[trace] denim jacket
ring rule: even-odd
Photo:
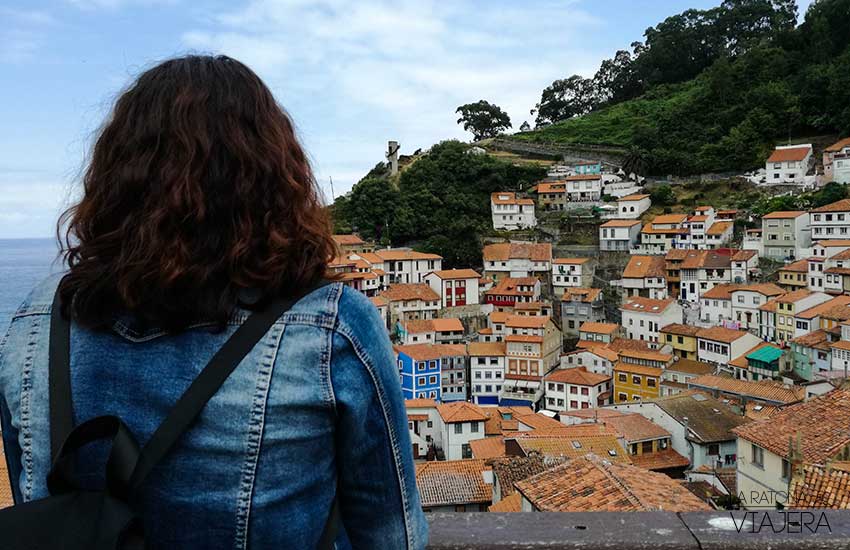
[[[237,548],[310,548],[316,545],[335,494],[339,497],[342,523],[336,547],[424,548],[428,529],[417,492],[406,414],[393,354],[384,326],[374,306],[361,294],[337,283],[315,290],[282,316],[233,372],[192,427],[146,480],[139,499],[149,547],[192,549]],[[72,323],[71,340],[72,397],[76,424],[98,415],[112,414],[122,418],[142,446],[189,384],[248,314],[240,309],[224,331],[216,332],[202,324],[172,335],[154,329],[141,330],[130,322],[116,321],[111,331],[93,331]],[[0,405],[5,451],[16,503],[47,497],[46,478],[50,465],[48,382],[48,348],[51,300],[59,278],[55,275],[37,287],[13,317],[9,330],[0,347]],[[103,453],[94,447],[79,458],[76,474],[84,485],[101,479]]]

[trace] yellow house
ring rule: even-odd
[[[699,330],[699,327],[676,323],[664,326],[659,330],[661,345],[670,345],[672,349],[673,354],[680,358],[685,359],[697,360],[698,351],[696,334]]]
[[[808,260],[803,259],[784,266],[778,272],[778,285],[789,292],[799,289],[807,288],[808,284]]]
[[[660,385],[663,368],[627,363],[620,361],[613,366],[614,389],[614,403],[621,403],[658,398],[660,394]]]
[[[777,305],[776,316],[776,342],[788,342],[801,335],[796,333],[796,314],[823,303],[830,300],[830,296],[819,292],[813,292],[807,289],[799,289],[776,298]]]

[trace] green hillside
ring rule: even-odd
[[[646,43],[636,43],[634,56],[622,50],[614,60],[606,61],[592,80],[578,77],[553,82],[543,93],[538,109],[538,129],[517,134],[511,139],[544,143],[573,143],[628,146],[650,174],[687,174],[751,169],[762,165],[766,154],[777,143],[803,140],[808,136],[830,134],[850,136],[850,0],[819,0],[811,5],[801,26],[794,28],[787,15],[795,3],[763,0],[728,0],[714,10],[691,10],[670,18],[648,31]],[[578,94],[589,89],[588,98]]]

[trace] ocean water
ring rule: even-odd
[[[0,334],[5,334],[12,316],[34,286],[52,272],[61,270],[61,266],[57,260],[58,246],[55,239],[0,239]]]

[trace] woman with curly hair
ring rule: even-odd
[[[82,199],[59,219],[66,271],[41,283],[18,310],[0,349],[0,404],[5,450],[15,501],[19,504],[45,498],[54,490],[46,481],[56,452],[72,428],[104,415],[120,419],[142,449],[127,485],[130,505],[141,521],[147,548],[311,548],[330,532],[337,547],[422,548],[427,531],[417,492],[405,411],[391,345],[378,312],[365,296],[325,277],[336,249],[310,166],[289,119],[262,81],[245,65],[229,57],[189,56],[169,60],[143,73],[120,97],[96,142],[85,174]],[[249,319],[287,303],[233,365],[182,432],[166,445],[161,425],[213,358]],[[105,475],[103,444],[81,447],[66,475],[73,487],[103,487]],[[54,337],[61,322],[68,325],[69,406],[62,410],[54,400]],[[146,448],[159,446],[161,455],[151,460]]]

